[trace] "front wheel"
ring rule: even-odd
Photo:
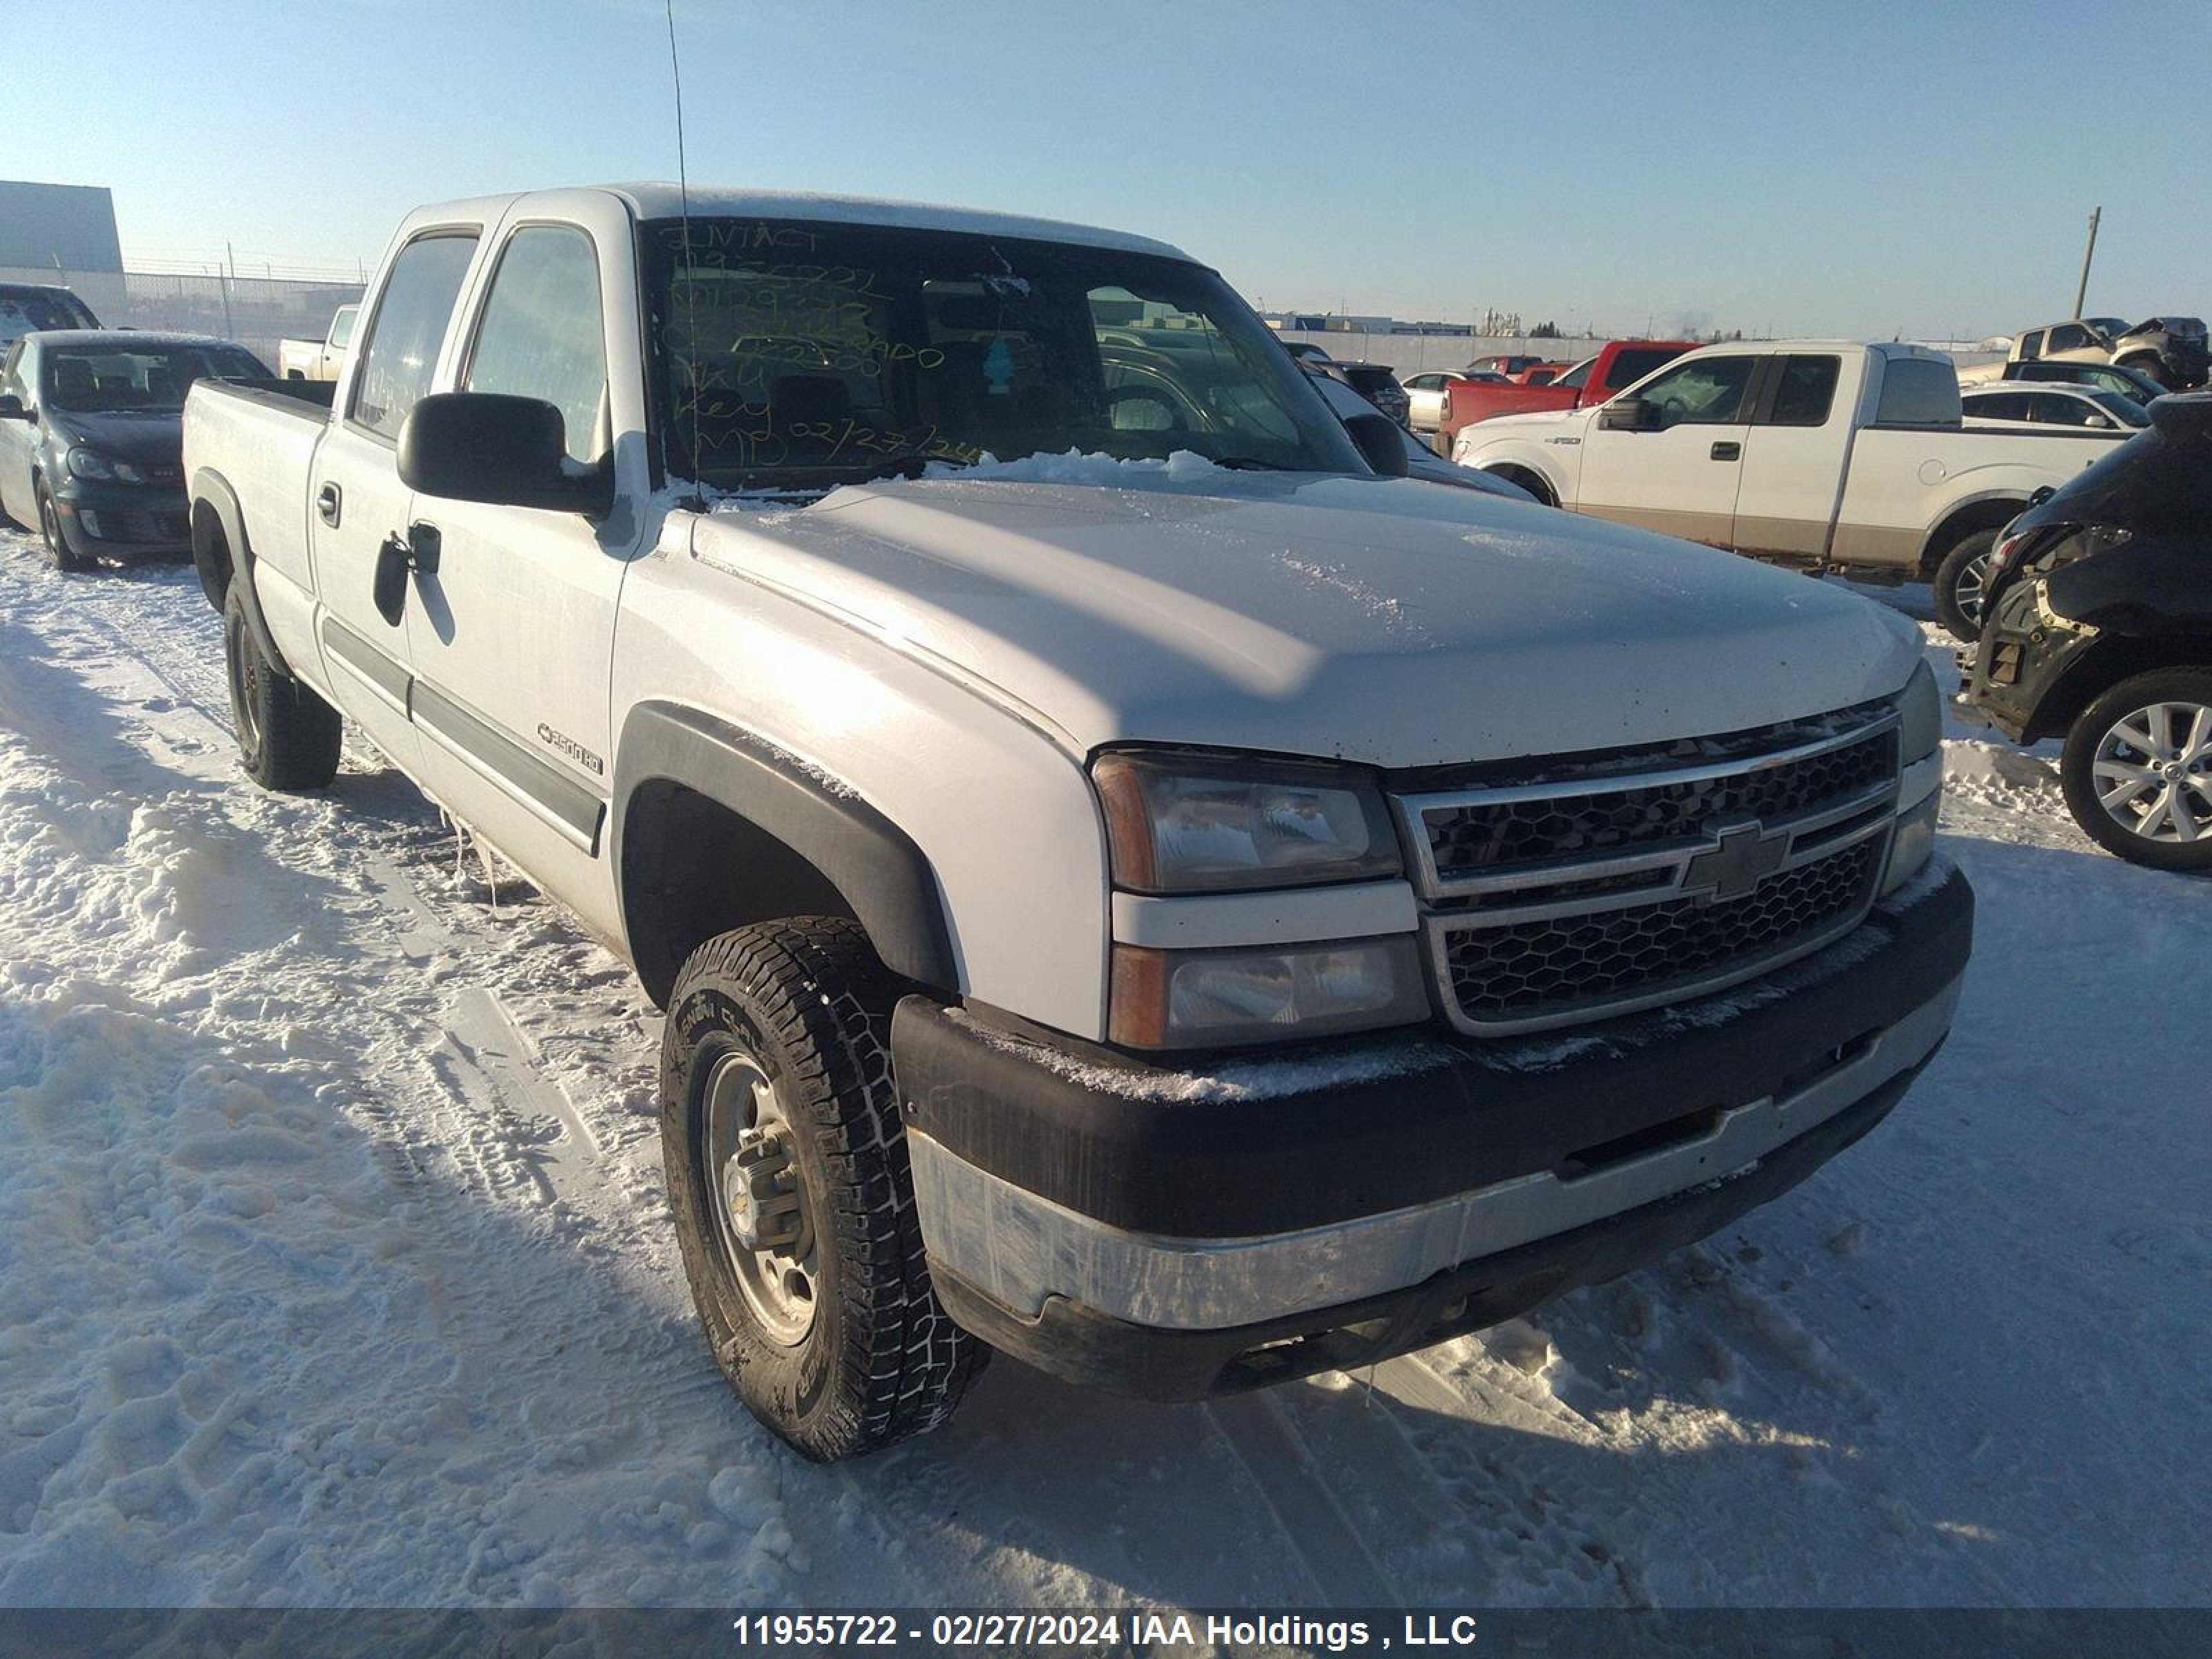
[[[684,1269],[711,1347],[723,1372],[755,1418],[809,1460],[826,1462],[878,1449],[944,1422],[982,1365],[988,1351],[945,1315],[929,1283],[889,1053],[890,1016],[900,987],[853,921],[806,917],[738,929],[708,940],[689,957],[672,994],[664,1030],[660,1078],[663,1159]]]
[[[236,584],[245,579],[242,572],[234,579],[223,606],[226,666],[236,733],[244,769],[263,787],[286,792],[320,789],[330,785],[339,766],[343,723],[339,714],[311,689],[274,664],[256,642]]]
[[[42,538],[55,569],[67,573],[87,571],[94,568],[94,562],[77,554],[69,544],[58,508],[42,479],[34,484],[34,502]]]
[[[2071,726],[2062,758],[2061,778],[2067,805],[2078,824],[2093,840],[2124,859],[2154,868],[2189,872],[2212,870],[2212,668],[2157,670],[2123,682],[2092,702]]]
[[[1933,581],[1935,602],[1939,620],[1947,629],[1962,641],[1971,642],[1979,639],[1986,611],[1987,586],[1991,574],[1990,560],[2000,532],[1994,528],[1974,533],[1958,543],[1939,564]]]

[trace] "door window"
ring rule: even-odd
[[[2028,419],[2026,395],[2008,393],[1976,398],[1966,405],[1965,412],[1979,418],[2013,420]]]
[[[419,238],[404,248],[395,261],[372,322],[352,394],[350,419],[374,434],[394,441],[416,402],[427,392],[464,276],[472,259],[477,241],[473,234],[439,233]]]
[[[1765,423],[1780,426],[1820,427],[1827,422],[1839,375],[1840,357],[1825,355],[1789,355],[1782,357],[1780,374]]]
[[[1638,395],[1657,410],[1659,430],[1681,424],[1732,423],[1740,419],[1755,358],[1745,356],[1708,358],[1687,362],[1650,382]]]
[[[588,237],[570,227],[536,226],[518,230],[505,246],[483,310],[464,389],[539,398],[557,407],[563,418],[568,454],[580,464],[597,460],[605,447],[600,428],[607,379],[603,316],[596,252]]]
[[[2050,330],[2048,349],[2052,353],[2084,348],[2093,343],[2088,330],[2077,325],[2065,325]]]
[[[2043,355],[2045,335],[2044,331],[2033,331],[2022,337],[2018,346],[2018,358],[2022,361],[2034,361]]]

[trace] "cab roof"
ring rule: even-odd
[[[689,188],[688,204],[690,216],[748,217],[865,224],[890,228],[931,229],[1063,242],[1194,262],[1187,252],[1165,242],[1123,232],[1048,218],[872,198],[701,185]],[[625,201],[640,218],[657,220],[679,218],[685,210],[685,192],[678,184],[661,181],[599,185]]]

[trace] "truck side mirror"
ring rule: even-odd
[[[1409,475],[1410,461],[1407,453],[1403,429],[1381,413],[1359,413],[1345,417],[1344,425],[1371,470],[1386,477],[1404,477]]]
[[[1601,428],[1610,430],[1647,431],[1657,429],[1660,424],[1658,410],[1656,405],[1643,398],[1614,398],[1600,410],[1599,424]]]
[[[0,394],[0,420],[28,421],[35,418],[33,413],[26,408],[18,396],[12,394]]]
[[[427,395],[416,403],[400,429],[397,459],[399,478],[411,489],[435,497],[603,516],[613,505],[613,475],[611,459],[589,470],[580,468],[567,457],[564,420],[556,406],[540,399],[496,393],[453,392]]]

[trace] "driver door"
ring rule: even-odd
[[[1578,511],[1724,548],[1733,546],[1734,521],[1749,422],[1751,394],[1759,356],[1743,354],[1700,357],[1682,362],[1643,384],[1635,398],[1656,410],[1656,424],[1642,429],[1606,427],[1604,410],[1589,422],[1583,437]],[[1623,398],[1609,407],[1620,409],[1629,401]]]

